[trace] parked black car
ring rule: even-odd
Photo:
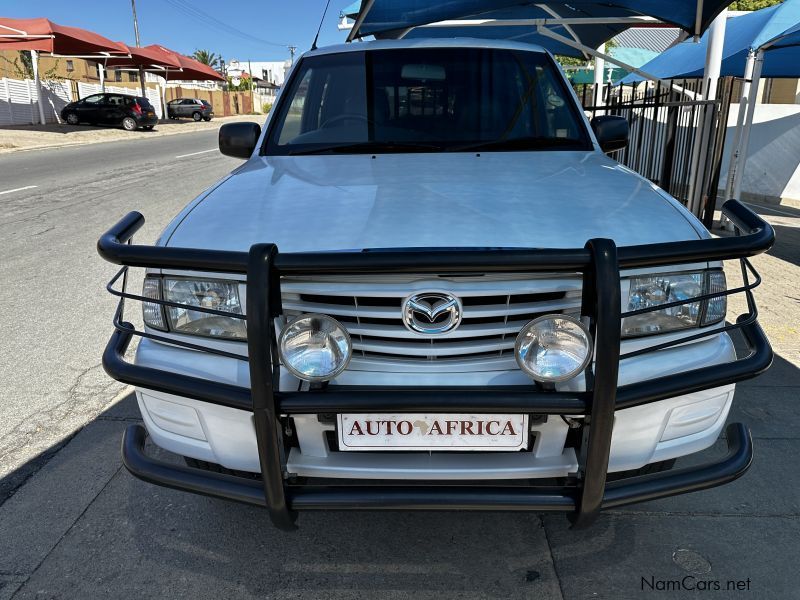
[[[100,93],[88,96],[80,100],[68,104],[62,109],[61,114],[62,119],[71,125],[77,125],[81,123],[112,125],[120,125],[128,131],[133,131],[141,127],[147,130],[151,129],[159,122],[154,108],[146,97],[136,96],[114,93]]]
[[[213,107],[211,103],[205,100],[182,98],[178,98],[167,103],[167,113],[169,118],[174,119],[185,117],[190,117],[197,121],[204,120],[209,122],[214,115]]]

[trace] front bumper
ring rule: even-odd
[[[574,512],[580,503],[580,487],[483,486],[361,485],[295,486],[287,485],[285,492],[286,503],[294,510],[488,510],[554,512]],[[734,481],[746,472],[752,462],[753,454],[751,434],[745,425],[736,422],[726,428],[727,453],[722,459],[697,466],[648,475],[624,478],[605,483],[599,509],[607,509],[711,488]],[[125,467],[135,476],[150,483],[176,489],[264,507],[268,504],[261,481],[182,466],[159,460],[145,454],[146,429],[140,425],[130,425],[125,432],[122,443],[122,456]]]
[[[248,358],[232,356],[249,364],[250,386],[244,387],[127,363],[121,358],[133,335],[161,339],[123,321],[123,299],[115,316],[116,329],[102,360],[111,377],[138,387],[252,412],[262,481],[251,480],[168,465],[143,454],[144,428],[128,429],[123,447],[124,464],[135,475],[157,484],[266,506],[275,525],[292,530],[299,509],[441,509],[552,510],[568,512],[575,527],[589,525],[601,509],[721,485],[743,474],[753,457],[748,429],[738,423],[728,427],[729,454],[724,460],[699,467],[607,482],[612,432],[616,411],[734,383],[755,376],[769,367],[773,353],[759,325],[752,290],[760,281],[746,258],[769,249],[775,239],[771,227],[739,202],[729,201],[723,209],[745,236],[617,248],[611,240],[590,240],[583,250],[452,250],[279,254],[274,244],[255,244],[248,253],[139,246],[126,243],[143,223],[143,216],[133,212],[102,237],[97,246],[103,258],[125,266],[108,287],[117,296],[141,301],[146,299],[112,288],[121,276],[125,282],[128,266],[246,274]],[[280,279],[282,275],[349,273],[433,273],[440,272],[579,272],[583,274],[582,315],[588,317],[596,345],[595,362],[587,373],[587,392],[555,392],[528,386],[428,388],[424,387],[391,388],[334,386],[306,391],[281,391],[273,319],[280,314]],[[297,485],[287,481],[282,416],[354,412],[520,413],[585,417],[576,481],[548,486],[463,485],[422,482],[411,485]],[[674,342],[620,355],[620,270],[726,259],[740,259],[745,286],[725,293],[745,293],[749,310],[732,325],[684,338],[683,342],[738,329],[750,347],[750,354],[743,359],[619,386],[617,382],[620,361],[682,342]],[[170,339],[169,343],[218,354],[226,353]],[[749,272],[757,278],[750,284]]]

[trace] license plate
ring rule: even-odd
[[[155,116],[154,112],[148,112],[147,115],[148,117],[152,117]]]
[[[516,414],[407,414],[338,414],[338,430],[339,451],[389,451],[393,450],[442,451],[514,451],[528,447],[528,416]]]

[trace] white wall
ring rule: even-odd
[[[249,72],[252,68],[252,75],[258,78],[267,80],[277,85],[281,86],[284,82],[288,61],[249,61],[251,62],[239,60],[236,68],[228,71],[229,75],[237,74],[243,71]],[[264,71],[268,71],[268,76],[264,77]]]
[[[742,183],[742,199],[760,203],[800,203],[800,105],[772,104],[760,104],[756,106]],[[727,177],[729,154],[732,147],[738,115],[738,104],[733,104],[730,111],[719,188],[724,191]]]
[[[38,101],[34,81],[29,79],[21,80],[6,78],[0,78],[0,125],[19,125],[39,123]],[[42,81],[42,94],[44,105],[45,120],[50,123],[60,122],[60,110],[70,101],[71,89],[68,81]]]

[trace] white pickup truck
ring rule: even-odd
[[[752,290],[760,280],[747,259],[772,245],[773,229],[740,203],[729,200],[723,210],[738,228],[738,236],[715,238],[677,200],[606,155],[627,145],[628,122],[611,115],[587,120],[567,80],[550,55],[538,47],[502,41],[440,40],[357,43],[314,50],[299,59],[263,129],[256,123],[225,124],[220,130],[220,151],[247,162],[184,208],[152,247],[130,244],[144,217],[132,212],[99,239],[101,256],[123,267],[108,288],[121,299],[103,365],[112,377],[134,385],[144,424],[129,427],[123,443],[123,462],[134,475],[155,484],[265,506],[277,527],[293,529],[298,511],[316,509],[565,511],[575,526],[589,525],[601,509],[722,485],[746,472],[753,455],[749,432],[741,423],[726,428],[727,456],[676,470],[673,459],[703,450],[718,440],[731,408],[735,383],[766,370],[773,354],[757,322]],[[745,294],[749,312],[726,324],[727,295]],[[144,327],[137,329],[123,317],[124,298],[142,302]],[[741,262],[743,285],[728,291],[722,260]],[[147,269],[141,296],[124,288],[130,266]],[[185,457],[186,467],[145,452],[147,436],[159,447]],[[133,364],[123,359],[133,335],[141,338]],[[731,334],[743,340],[738,361]]]

